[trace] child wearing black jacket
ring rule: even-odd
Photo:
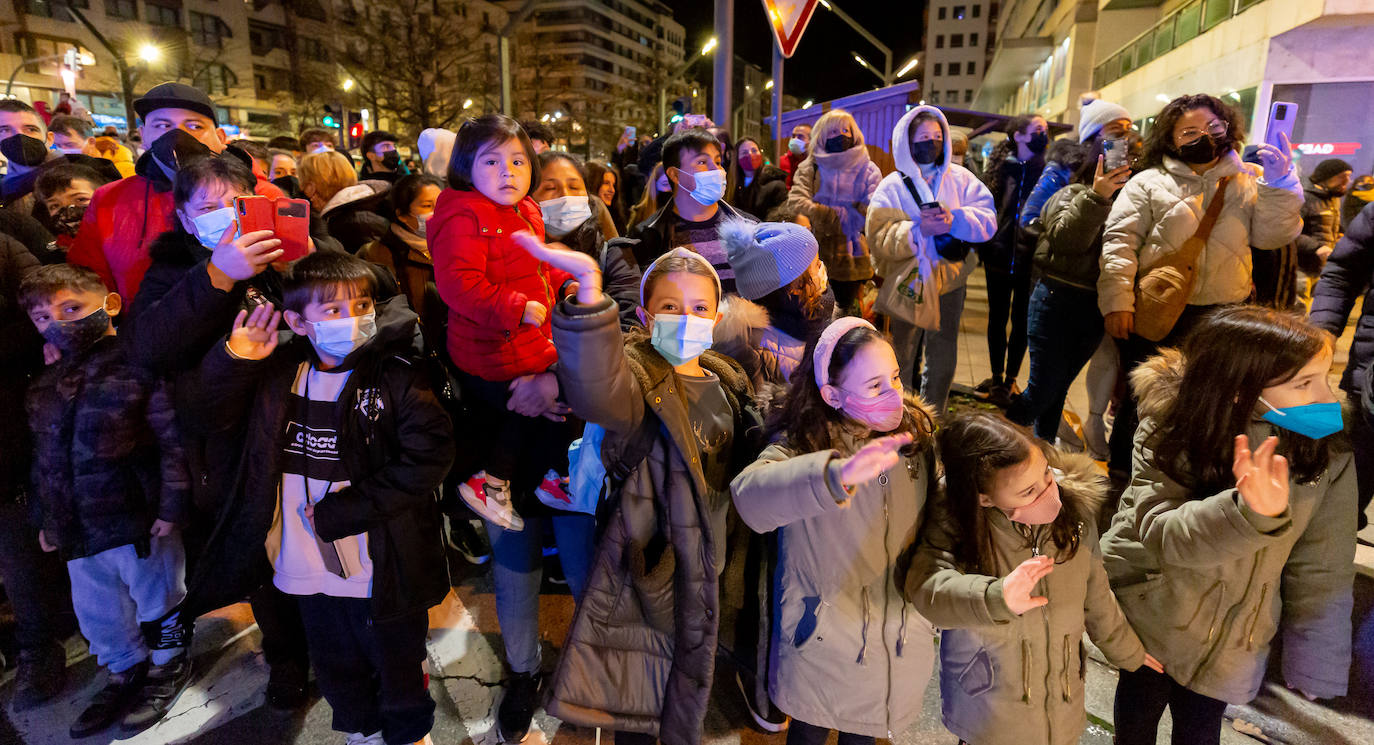
[[[309,255],[294,266],[283,284],[284,317],[295,336],[279,350],[277,326],[283,315],[268,304],[238,314],[227,342],[209,352],[198,373],[206,419],[229,425],[232,419],[247,416],[245,450],[235,488],[243,495],[243,510],[227,528],[246,542],[264,541],[276,588],[298,597],[319,688],[333,709],[333,728],[350,734],[349,742],[398,744],[427,741],[435,706],[427,691],[423,666],[428,609],[442,601],[449,588],[435,492],[453,460],[452,425],[433,393],[415,350],[417,318],[401,297],[376,305],[374,275],[366,262],[346,254],[328,252]]]

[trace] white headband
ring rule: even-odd
[[[828,372],[834,349],[841,338],[851,330],[863,327],[876,331],[873,325],[859,317],[844,317],[833,322],[822,332],[817,343],[814,354],[814,376],[818,387],[823,387],[830,383]]]
[[[700,261],[709,271],[715,282],[718,298],[723,296],[721,281],[717,272],[708,260],[702,255],[685,248],[677,247],[659,256],[648,266],[641,277],[639,298],[641,307],[646,304],[645,291],[647,279],[652,273],[655,267],[662,261],[671,257],[677,257]]]

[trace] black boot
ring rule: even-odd
[[[505,743],[520,743],[527,737],[534,711],[537,707],[541,680],[536,673],[516,673],[507,682],[503,697],[497,712],[497,723],[499,738]]]
[[[308,689],[308,667],[306,663],[293,660],[270,665],[269,678],[266,695],[267,703],[272,709],[283,712],[291,712],[303,707],[309,702]]]
[[[39,648],[21,650],[18,659],[15,687],[11,700],[13,711],[19,712],[32,708],[54,697],[64,689],[66,678],[66,652],[60,643],[51,642]]]
[[[164,664],[150,667],[142,689],[134,706],[123,718],[121,728],[124,733],[135,733],[146,729],[162,719],[173,706],[192,678],[192,664],[188,653],[183,653]]]
[[[70,736],[75,739],[80,739],[97,733],[105,729],[121,716],[135,699],[143,685],[148,669],[147,660],[121,673],[111,673],[108,678],[105,687],[98,691],[70,728]]]

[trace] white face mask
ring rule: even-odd
[[[424,213],[416,216],[417,222],[417,227],[415,232],[421,237],[425,237],[426,233],[427,223],[434,213]]]
[[[713,338],[714,320],[691,315],[659,313],[652,317],[651,344],[669,363],[676,367],[698,357],[712,346]]]
[[[576,228],[592,216],[587,196],[566,196],[559,198],[545,201],[540,203],[541,210],[547,232],[559,235],[565,235]]]
[[[73,147],[66,148],[54,147],[53,149],[64,155],[76,155],[83,154],[83,148],[77,147],[71,148]]]
[[[235,209],[231,207],[224,207],[192,218],[196,236],[201,245],[212,250],[221,242],[224,232],[235,226]]]
[[[377,332],[375,321],[375,312],[370,312],[362,315],[315,322],[311,322],[315,333],[312,342],[318,351],[340,360],[375,336]]]

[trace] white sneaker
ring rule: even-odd
[[[485,471],[476,474],[457,488],[462,500],[481,517],[507,530],[518,532],[524,529],[524,521],[514,509],[508,482],[501,486],[495,486],[488,482]]]
[[[348,734],[344,745],[386,745],[381,731],[368,735],[358,732]]]

